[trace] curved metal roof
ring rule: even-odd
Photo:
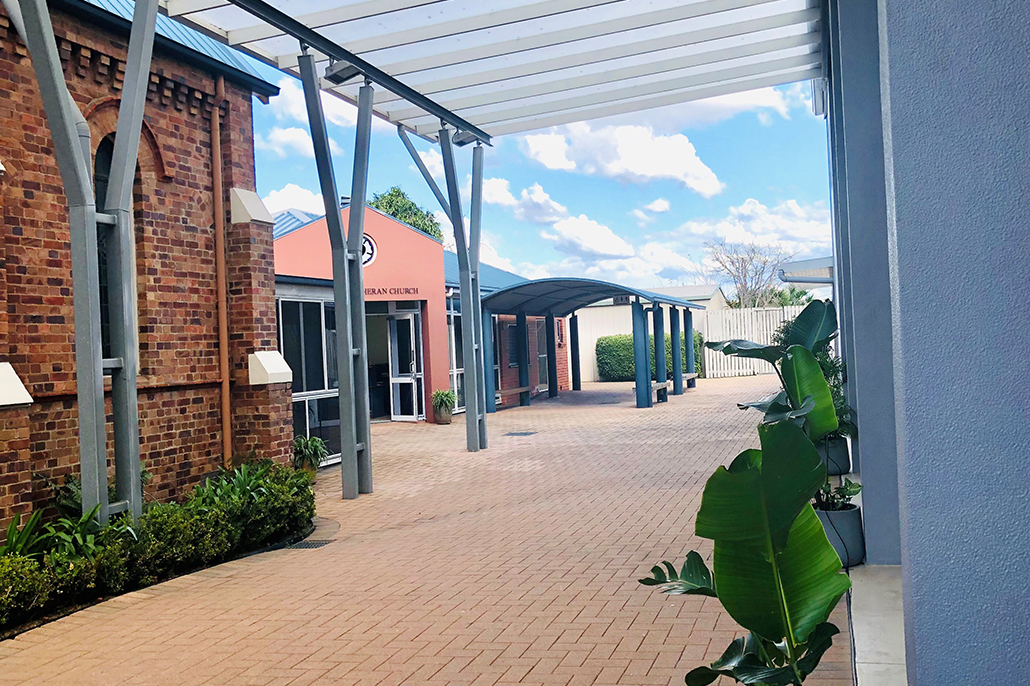
[[[528,315],[541,316],[549,314],[564,317],[581,308],[598,301],[619,296],[635,296],[648,302],[695,309],[706,309],[701,305],[673,297],[598,280],[579,278],[549,278],[523,282],[499,290],[482,298],[482,308],[497,314],[513,314],[524,313]]]

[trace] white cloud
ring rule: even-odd
[[[771,208],[752,198],[738,206],[731,207],[726,217],[691,220],[682,225],[675,234],[681,238],[690,237],[694,240],[723,240],[730,243],[753,243],[781,247],[788,252],[807,257],[823,256],[831,252],[830,212],[824,203],[802,205],[793,199],[782,202]]]
[[[530,188],[522,190],[520,199],[513,208],[514,219],[539,224],[548,225],[567,217],[569,212],[566,207],[556,202],[545,192],[540,184],[534,184]]]
[[[585,174],[602,176],[630,183],[645,183],[661,179],[674,179],[707,199],[723,191],[723,185],[712,170],[702,162],[690,140],[682,134],[665,135],[657,134],[652,127],[635,125],[594,127],[586,123],[577,123],[559,128],[555,133],[526,137],[526,155],[552,169],[576,170]]]
[[[504,206],[514,206],[518,202],[512,194],[510,188],[510,184],[508,180],[501,178],[490,178],[483,180],[482,185],[483,201],[489,204],[494,204]]]
[[[669,211],[671,207],[669,201],[663,198],[659,198],[644,207],[646,210],[657,213],[663,213]]]
[[[631,211],[631,213],[637,220],[638,226],[642,228],[654,221],[653,217],[642,210],[638,208]]]
[[[267,150],[275,153],[278,157],[283,158],[293,155],[299,155],[303,157],[313,159],[314,155],[313,141],[307,131],[298,127],[273,127],[266,136],[255,132],[254,139],[255,150]],[[330,151],[334,154],[342,154],[342,149],[333,139],[329,139]]]
[[[633,247],[609,228],[581,214],[577,217],[569,217],[554,223],[550,230],[540,233],[545,238],[555,242],[555,246],[559,251],[578,256],[607,257],[628,257],[634,254]]]
[[[572,170],[576,168],[576,163],[567,157],[568,143],[564,135],[557,133],[552,134],[541,134],[529,135],[525,137],[525,152],[529,157],[538,161],[549,169]]]
[[[262,199],[269,212],[274,213],[288,209],[298,209],[319,214],[325,213],[322,195],[303,188],[295,184],[289,183],[282,189],[278,191],[273,190],[266,197]]]
[[[308,121],[305,100],[302,86],[296,78],[285,76],[277,82],[280,91],[279,95],[271,97],[268,104],[273,115],[280,121],[297,121],[307,125]],[[327,122],[340,127],[352,127],[356,124],[357,108],[348,102],[322,91],[321,96],[323,112]],[[394,132],[395,126],[373,115],[372,119],[373,131],[384,132]]]

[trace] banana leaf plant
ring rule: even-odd
[[[826,470],[809,436],[791,420],[759,426],[761,449],[744,450],[726,467],[719,467],[706,483],[695,527],[697,535],[714,541],[713,566],[710,572],[698,552],[690,552],[681,570],[666,562],[653,568],[651,577],[639,581],[665,592],[715,596],[733,619],[751,633],[734,641],[721,658],[709,666],[693,669],[686,677],[687,686],[707,686],[723,675],[742,683],[770,686],[800,685],[816,667],[839,629],[826,620],[850,584],[810,502],[826,480]]]

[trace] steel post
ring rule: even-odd
[[[569,342],[571,354],[571,361],[572,391],[579,391],[582,389],[581,376],[581,365],[579,345],[579,338],[578,315],[574,313],[569,320]]]
[[[359,491],[358,480],[356,427],[355,422],[353,346],[348,252],[329,144],[314,57],[308,53],[298,58],[309,124],[313,140],[316,165],[324,206],[332,253],[333,282],[337,339],[336,353],[338,376],[341,449],[341,466],[342,498],[357,499]]]
[[[546,329],[546,352],[548,368],[547,370],[548,386],[548,397],[558,397],[557,353],[556,336],[556,321],[553,314],[548,314],[545,321]]]
[[[492,311],[486,310],[483,314],[483,349],[484,367],[487,372],[484,377],[485,397],[485,406],[487,414],[496,412],[496,393],[494,373],[495,359],[495,349],[493,319]]]
[[[106,476],[106,421],[103,388],[100,311],[95,200],[89,171],[91,150],[88,139],[81,140],[82,128],[76,125],[84,120],[67,90],[47,5],[43,0],[25,0],[10,16],[22,23],[21,34],[29,52],[50,130],[68,204],[73,287],[79,445],[83,513],[88,512],[98,505],[106,512],[107,499]]]
[[[691,374],[696,374],[696,368],[694,334],[692,312],[689,308],[685,308],[683,317],[684,319],[683,336],[685,340],[686,350],[686,373]],[[687,381],[687,388],[696,388],[696,378],[692,378]]]
[[[367,355],[367,343],[362,260],[364,236],[363,228],[366,203],[372,109],[374,90],[367,82],[359,91],[352,181],[347,240],[347,252],[352,265],[348,271],[353,352],[352,357],[354,392],[353,400],[359,493],[371,493],[373,489],[372,464],[370,437],[369,389]]]
[[[483,320],[480,281],[480,260],[483,164],[484,149],[478,141],[473,150],[472,179],[470,213],[469,261],[473,290],[470,304],[473,308],[473,328],[476,344],[476,372],[479,413],[477,427],[479,434],[479,446],[482,450],[488,447],[488,440],[486,418],[487,397],[486,386],[486,376],[490,375],[492,384],[492,367],[486,368],[483,334],[485,330]]]
[[[681,335],[681,325],[680,314],[678,308],[670,306],[669,316],[671,333],[671,347],[673,387],[672,392],[673,395],[683,395],[683,343]]]
[[[518,383],[520,388],[528,388],[530,384],[530,377],[528,327],[527,316],[523,311],[516,315],[516,337],[518,341]],[[520,406],[528,406],[531,402],[531,393],[523,390],[520,394]]]
[[[445,127],[440,129],[439,138],[445,173],[449,201],[450,217],[453,228],[459,267],[462,313],[463,357],[466,409],[465,413],[467,448],[470,452],[479,451],[481,444],[479,425],[483,409],[480,405],[480,381],[477,374],[479,367],[476,354],[475,309],[476,286],[472,274],[462,212],[450,131]]]
[[[119,109],[111,173],[105,205],[106,211],[115,215],[116,223],[109,229],[108,252],[111,328],[110,335],[112,356],[121,360],[120,365],[112,368],[112,396],[116,493],[117,501],[124,502],[134,521],[142,512],[142,500],[137,382],[137,303],[134,218],[132,196],[150,69],[158,4],[157,0],[136,0],[131,30],[123,91]],[[108,519],[105,512],[102,521]]]
[[[444,195],[416,149],[415,149],[403,127],[398,124],[398,135],[413,161],[437,199],[445,213],[450,217],[450,209],[448,201]]]
[[[651,407],[651,389],[648,330],[646,316],[642,303],[637,299],[631,305],[633,332],[633,339],[635,374],[635,382],[636,404],[638,408]]]
[[[655,379],[657,383],[666,383],[668,379],[665,339],[665,318],[664,311],[658,303],[653,303],[651,309],[653,321],[655,360]],[[657,392],[657,401],[662,402],[667,401],[667,389],[659,388]]]

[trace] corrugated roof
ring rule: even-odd
[[[323,217],[324,215],[297,209],[288,209],[275,213],[273,216],[274,223],[273,228],[273,240],[286,235],[306,225]]]
[[[482,296],[494,292],[503,288],[527,281],[525,278],[510,272],[489,265],[484,263],[480,263],[480,291]],[[460,282],[458,258],[456,253],[444,250],[445,282],[448,288],[460,289]]]
[[[264,79],[255,68],[251,58],[224,44],[163,14],[158,14],[156,20],[156,44],[160,44],[162,40],[193,53],[200,58],[202,62],[212,62],[225,67],[231,72],[236,72],[243,79],[237,79],[245,82],[261,95],[273,95],[278,93],[278,88]],[[63,0],[59,3],[73,10],[84,10],[95,15],[97,9],[126,22],[131,23],[135,3],[130,0]],[[233,78],[231,73],[226,75]]]
[[[696,309],[706,309],[702,305],[681,299],[600,280],[577,278],[548,278],[519,283],[494,292],[483,298],[483,309],[499,314],[513,314],[524,313],[528,315],[539,316],[550,314],[563,317],[595,302],[621,295],[635,296],[649,302]]]

